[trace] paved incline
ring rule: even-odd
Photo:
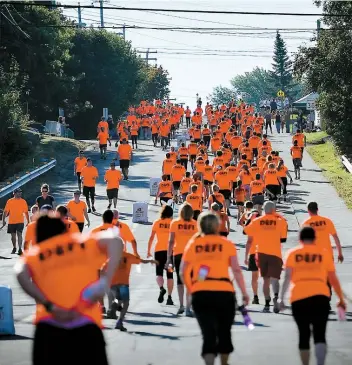
[[[200,353],[201,335],[195,319],[175,316],[178,302],[176,289],[173,296],[176,306],[172,307],[157,303],[158,288],[155,282],[154,268],[148,265],[141,265],[139,271],[136,266],[132,271],[131,280],[131,306],[125,322],[128,332],[124,333],[113,329],[115,320],[104,320],[106,328],[104,332],[111,364],[158,365],[201,364]],[[260,363],[265,355],[266,362],[275,365],[298,365],[296,329],[289,311],[282,314],[261,314],[262,306],[250,305],[250,312],[257,328],[250,333],[243,325],[242,320],[238,314],[233,332],[236,351],[229,364]],[[345,247],[349,243],[347,239],[348,231],[347,219],[351,214],[342,204],[335,192],[327,183],[318,184],[310,181],[326,181],[306,154],[302,174],[302,181],[297,184],[290,186],[292,203],[282,204],[279,210],[284,213],[289,223],[289,239],[285,247],[289,248],[295,245],[299,224],[306,218],[305,202],[314,198],[321,204],[323,214],[333,217]],[[136,201],[153,202],[149,195],[149,178],[160,176],[161,162],[165,155],[158,149],[154,149],[150,142],[141,141],[130,171],[130,181],[122,183],[118,206],[123,220],[131,225],[137,240],[140,254],[143,258],[146,254],[151,225],[157,216],[159,208],[151,204],[149,208],[149,224],[132,224],[132,204]],[[13,288],[14,298],[14,310],[17,334],[16,338],[0,338],[0,365],[29,365],[31,340],[33,333],[31,322],[35,304],[19,288],[11,272],[16,259],[13,255],[11,259],[0,259],[0,284],[8,284]],[[340,323],[336,321],[336,315],[332,315],[328,330],[329,352],[327,364],[347,365],[352,363],[352,352],[350,348],[352,329],[350,322]],[[345,291],[352,297],[352,277],[351,273],[352,249],[345,248],[346,263],[337,266]],[[73,175],[72,180],[62,187],[52,187],[56,199],[63,203],[70,199],[76,187]],[[290,136],[275,136],[271,139],[275,148],[280,150],[290,169],[292,168],[288,152],[290,144]],[[244,245],[246,240],[242,232],[231,218],[232,230],[230,237],[236,242],[241,264],[244,259]],[[97,189],[97,212],[101,213],[106,209],[105,186],[100,183]],[[11,247],[8,236],[0,230],[0,256],[8,258]],[[104,168],[108,166],[108,161],[98,161],[98,153],[90,153],[99,170],[102,182]],[[97,214],[91,215],[92,227],[97,226],[101,219]],[[251,295],[250,273],[244,272],[248,291]],[[329,203],[340,210],[332,209],[329,215]],[[343,220],[338,212],[343,212]],[[260,302],[264,300],[260,292]],[[60,191],[60,196],[54,192]]]

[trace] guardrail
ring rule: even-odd
[[[345,155],[342,155],[341,158],[343,164],[348,171],[352,174],[352,165],[350,161],[349,161]]]
[[[56,166],[56,158],[48,163],[26,174],[15,181],[0,189],[0,198],[2,198],[7,195],[13,192],[15,189],[20,187],[24,185],[30,181],[43,174],[50,170]]]

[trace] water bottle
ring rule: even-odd
[[[338,313],[338,317],[339,321],[346,321],[346,312],[344,308],[340,306],[337,309]]]
[[[251,332],[255,327],[250,317],[246,308],[245,308],[243,304],[242,306],[239,306],[238,309],[241,313],[243,317],[244,323]]]

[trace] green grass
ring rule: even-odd
[[[326,143],[308,146],[307,150],[313,159],[317,164],[323,171],[323,175],[330,181],[338,193],[340,197],[344,200],[349,209],[352,209],[352,174],[346,171],[336,150],[334,146],[331,142],[326,142]],[[319,132],[310,134],[314,135],[320,133],[326,133],[324,132]],[[308,137],[307,140],[308,143]]]
[[[307,144],[319,144],[323,143],[323,139],[329,136],[328,135],[326,132],[322,131],[321,132],[305,133]]]

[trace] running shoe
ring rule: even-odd
[[[274,308],[274,313],[279,313],[280,311],[280,306],[278,300],[277,296],[276,298],[275,296],[273,300]]]
[[[90,213],[91,213],[91,209],[89,208],[87,212]]]
[[[185,316],[186,315],[188,317],[192,318],[194,316],[192,310],[191,309],[187,309],[186,312]]]
[[[101,308],[102,314],[106,314],[106,310],[105,306],[102,306]]]
[[[111,204],[109,204],[107,208],[108,209],[112,208],[111,207]]]
[[[252,304],[259,304],[259,299],[257,295],[255,295],[253,299]]]
[[[174,303],[171,297],[172,296],[168,296],[168,298],[166,302],[166,305],[174,305]]]
[[[160,291],[158,299],[158,303],[163,303],[164,299],[164,295],[166,294],[166,290],[164,288],[160,288]]]
[[[124,324],[120,321],[117,321],[116,326],[115,324],[115,329],[118,329],[123,332],[125,332],[128,330],[122,325]]]
[[[16,254],[16,248],[13,248],[11,254]]]
[[[108,319],[115,319],[116,321],[117,317],[116,313],[115,311],[110,309],[111,310],[108,310],[106,314]]]
[[[264,306],[263,311],[265,313],[270,313],[270,306]]]
[[[95,212],[96,212],[96,209],[93,205],[92,207],[92,211]]]
[[[22,249],[19,249],[17,253],[20,257],[23,253]]]
[[[185,311],[185,309],[183,305],[181,306],[180,307],[177,312],[177,315],[180,315],[184,313]]]

